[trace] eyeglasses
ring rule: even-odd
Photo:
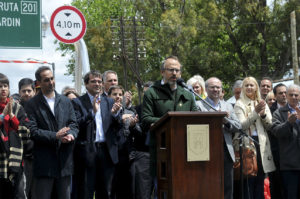
[[[218,90],[222,88],[223,87],[215,86],[209,86],[209,89],[217,89]]]
[[[90,80],[90,83],[95,84],[95,83],[102,84],[102,81],[100,80]]]
[[[174,72],[178,73],[182,70],[179,69],[169,68],[165,68],[163,69],[171,73],[175,73]]]

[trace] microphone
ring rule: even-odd
[[[184,81],[182,78],[178,78],[180,79],[176,79],[178,80],[176,81],[178,85],[179,85],[189,90],[191,89]]]

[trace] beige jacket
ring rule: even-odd
[[[256,129],[260,146],[260,151],[262,159],[262,164],[264,172],[264,173],[268,173],[273,171],[276,170],[273,160],[269,138],[267,132],[267,130],[271,127],[272,123],[272,116],[270,110],[268,106],[266,106],[266,117],[263,119],[256,113],[255,108],[255,101],[248,99],[250,98],[246,98],[243,100],[239,99],[236,103],[234,107],[234,109],[235,113],[239,120],[242,126],[242,129],[248,134],[249,134],[249,130],[251,130],[251,132]]]

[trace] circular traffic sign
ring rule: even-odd
[[[76,8],[72,6],[63,6],[56,9],[51,16],[50,25],[52,32],[56,38],[62,42],[67,43],[74,43],[79,40],[83,37],[86,31],[86,22],[84,17],[82,13]]]

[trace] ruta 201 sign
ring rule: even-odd
[[[0,48],[42,48],[41,35],[41,7],[40,0],[0,0]]]

